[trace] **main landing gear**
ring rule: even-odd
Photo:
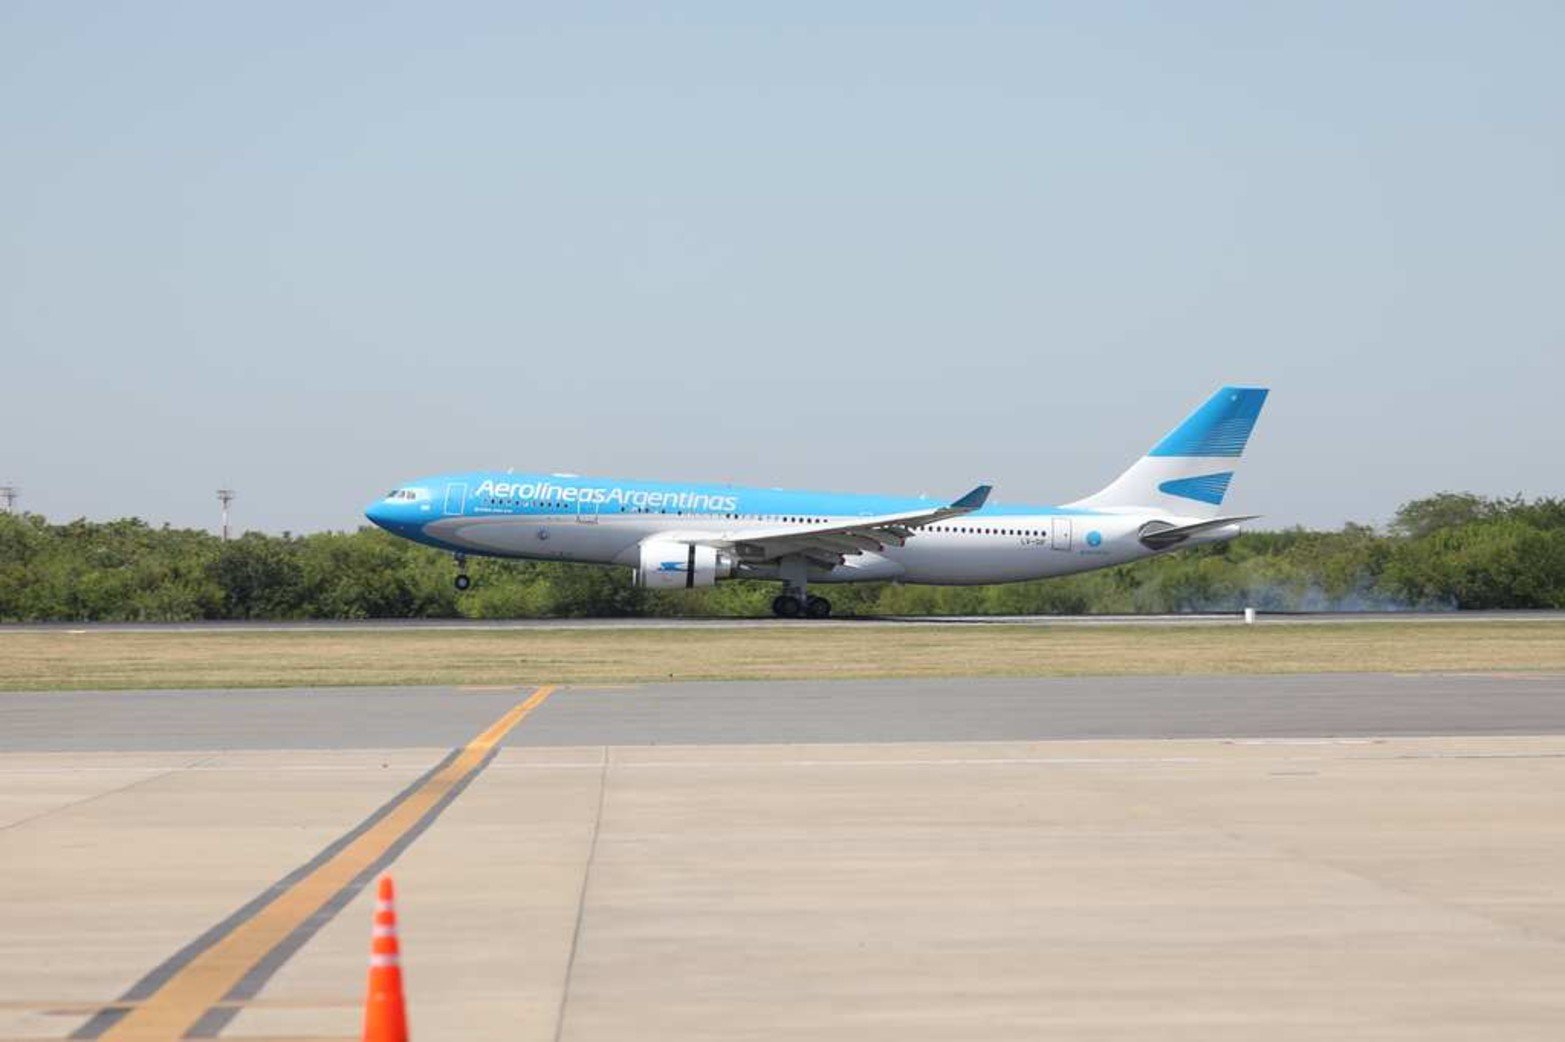
[[[807,594],[808,562],[800,556],[790,556],[779,560],[779,572],[784,584],[784,592],[772,602],[773,613],[781,618],[799,618],[824,619],[830,616],[831,608],[830,602],[824,598]]]
[[[806,617],[812,619],[824,619],[830,616],[831,604],[826,598],[810,595],[802,600],[793,594],[786,593],[775,598],[772,604],[774,614],[782,618],[795,618]]]
[[[454,580],[454,586],[459,591],[465,591],[471,587],[471,579],[466,572],[467,560],[465,554],[455,554],[454,558],[459,571]]]

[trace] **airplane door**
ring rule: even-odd
[[[1051,549],[1070,551],[1072,538],[1072,523],[1069,517],[1051,519]]]
[[[449,516],[463,514],[465,510],[465,502],[468,486],[464,483],[451,483],[446,486],[446,491],[444,507],[444,514]]]
[[[597,523],[601,504],[597,501],[578,497],[576,504],[576,522],[590,524]]]

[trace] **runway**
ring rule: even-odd
[[[0,1039],[214,1037],[299,1042],[356,1038],[369,928],[368,881],[388,866],[399,883],[414,1036],[426,1039],[951,1039],[1556,1038],[1565,1019],[1565,902],[1556,879],[1565,851],[1565,677],[1547,674],[665,684],[612,687],[0,694]]]
[[[1353,674],[1202,677],[1145,677],[926,679],[875,681],[716,682],[569,687],[567,697],[552,698],[507,743],[556,746],[1029,741],[1107,739],[1533,735],[1565,733],[1565,675],[1516,673],[1507,675]],[[459,744],[515,701],[517,691],[452,688],[340,688],[322,689],[32,693],[0,695],[0,751],[198,751],[232,749],[356,749],[449,747]]]

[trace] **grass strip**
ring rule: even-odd
[[[310,632],[0,631],[0,690],[142,689],[388,685],[499,685],[676,680],[1309,673],[1332,672],[1565,671],[1565,622],[1529,621],[1440,626],[1386,622],[1327,625],[1054,627],[1027,625],[789,628]]]

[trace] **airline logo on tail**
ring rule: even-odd
[[[1268,395],[1268,389],[1225,387],[1218,391],[1180,425],[1163,438],[1147,455],[1156,457],[1238,457],[1242,454]]]
[[[1232,470],[1218,473],[1165,481],[1159,484],[1159,490],[1165,493],[1215,505],[1221,504],[1233,475]]]
[[[1069,505],[1076,507],[1120,511],[1135,509],[1165,510],[1189,516],[1214,517],[1225,498],[1235,474],[1235,464],[1243,453],[1269,393],[1266,388],[1229,386],[1221,388],[1104,490]]]

